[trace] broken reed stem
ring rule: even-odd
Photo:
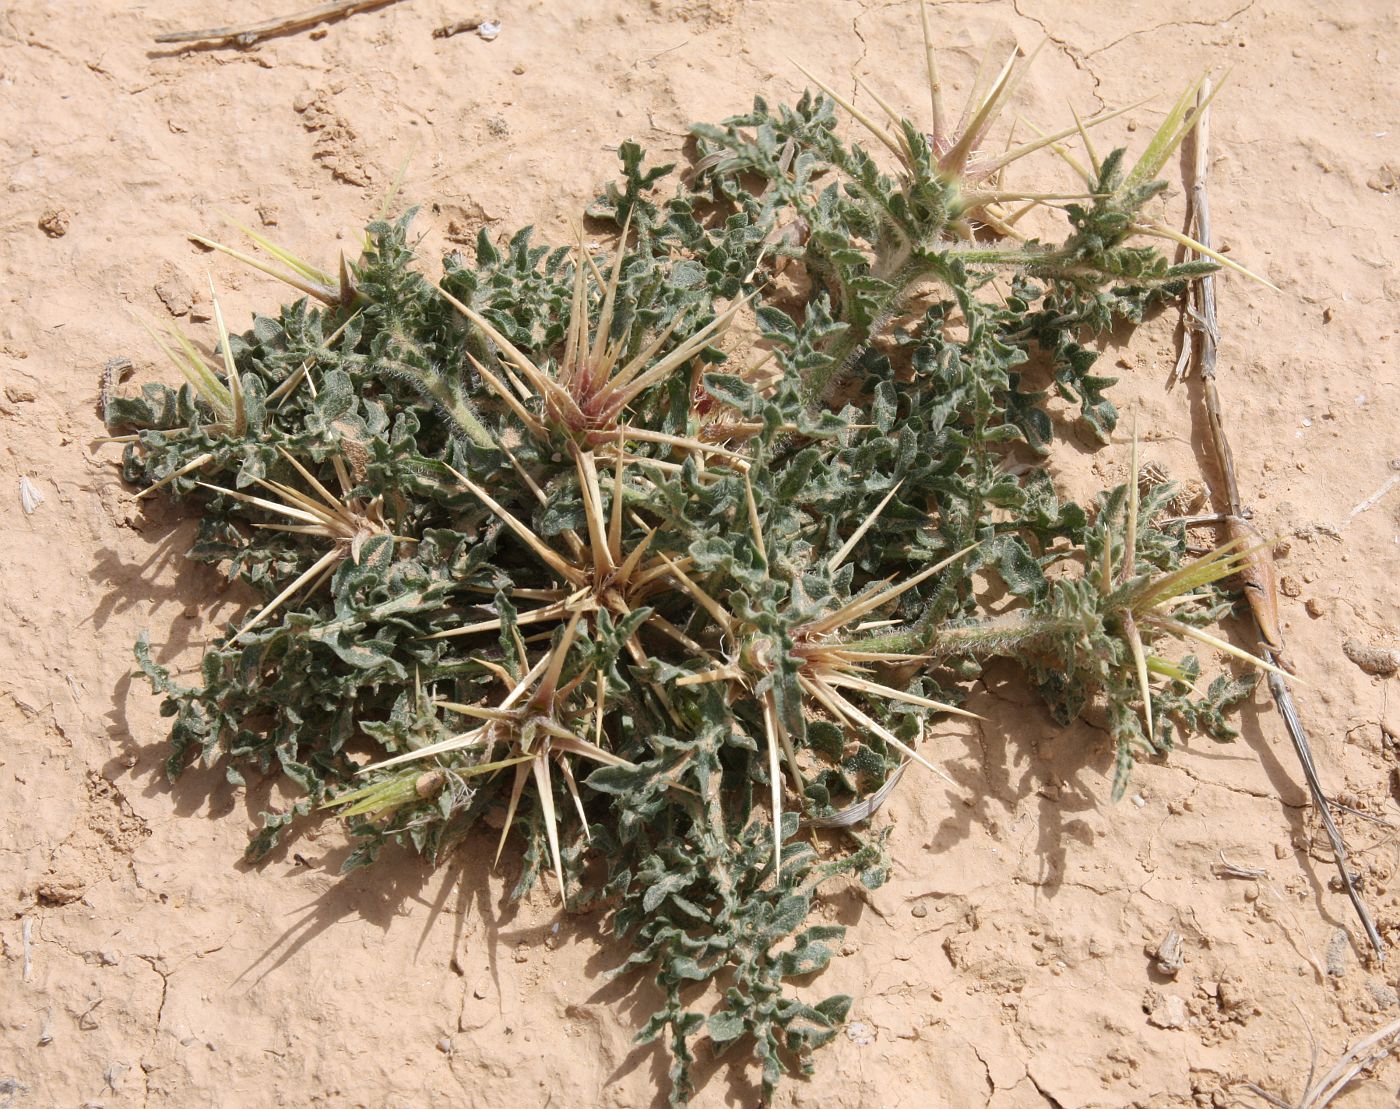
[[[243,47],[250,46],[265,38],[302,29],[324,21],[346,17],[353,14],[399,2],[399,0],[337,0],[294,14],[240,27],[222,27],[203,30],[169,33],[156,36],[154,41],[159,44],[184,44],[206,42],[213,44],[229,44]]]
[[[1204,397],[1212,447],[1223,484],[1228,515],[1242,517],[1242,507],[1234,461],[1225,431],[1222,409],[1216,386],[1218,328],[1213,276],[1205,275],[1197,284],[1201,318],[1198,327],[1187,327],[1187,340],[1192,342]],[[1308,740],[1287,684],[1275,671],[1267,672],[1268,685],[1303,770],[1312,797],[1330,841],[1340,877],[1368,939],[1380,962],[1384,964],[1385,946],[1350,873],[1346,844],[1332,817],[1331,808],[1320,781]],[[1198,92],[1198,104],[1202,106],[1194,131],[1192,188],[1190,194],[1190,219],[1196,240],[1208,249],[1211,244],[1210,212],[1206,180],[1208,169],[1210,80],[1204,80]],[[1260,647],[1263,660],[1275,664],[1274,654],[1266,647]],[[1255,616],[1262,638],[1265,632]]]
[[[1325,1109],[1366,1069],[1393,1054],[1400,1045],[1400,1019],[1384,1026],[1348,1047],[1331,1069],[1315,1081],[1317,1062],[1317,1045],[1309,1027],[1308,1032],[1313,1045],[1310,1069],[1302,1096],[1295,1105],[1251,1082],[1242,1083],[1244,1087],[1278,1109]]]

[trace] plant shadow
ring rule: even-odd
[[[1096,785],[1085,779],[1086,774],[1099,778],[1111,771],[1112,751],[1106,736],[1085,736],[1092,728],[1081,719],[1061,728],[1026,685],[1020,669],[1010,662],[994,662],[984,669],[973,708],[985,717],[966,738],[966,757],[945,759],[944,768],[959,790],[945,793],[948,814],[923,846],[932,853],[944,853],[970,837],[977,826],[999,839],[1005,819],[1019,816],[1029,799],[1035,797],[1038,834],[1035,849],[1041,863],[1037,883],[1043,895],[1053,898],[1060,888],[1070,843],[1092,848],[1097,835],[1088,823],[1075,815],[1099,808]],[[1051,737],[1042,744],[1039,738],[1023,743],[1014,739],[1018,731]]]

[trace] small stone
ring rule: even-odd
[[[876,1032],[871,1026],[861,1021],[850,1021],[845,1028],[845,1034],[850,1041],[858,1046],[866,1046],[874,1042],[876,1038]]]
[[[444,1054],[450,1056],[453,1052],[453,1042],[451,1038],[447,1037],[442,1037],[437,1041],[436,1046],[439,1051]]]
[[[1349,944],[1348,936],[1345,930],[1338,928],[1334,932],[1326,950],[1325,962],[1327,973],[1330,977],[1339,978],[1343,977],[1346,971],[1346,955]]]
[[[182,274],[172,268],[168,270],[162,280],[156,283],[154,290],[172,316],[179,317],[188,314],[194,305],[195,297],[194,289],[188,279]]]
[[[46,210],[38,221],[37,226],[47,235],[52,238],[58,238],[64,236],[69,229],[71,221],[71,214],[65,209],[54,208]]]
[[[85,892],[86,884],[77,876],[57,874],[50,874],[37,888],[36,893],[38,900],[43,904],[53,906],[62,906],[80,899]]]
[[[522,63],[516,63],[512,71],[516,75],[523,75],[526,71],[526,66]]]
[[[1158,995],[1149,1012],[1147,1019],[1149,1024],[1155,1027],[1172,1030],[1185,1028],[1187,1021],[1187,1012],[1185,1000],[1175,995]]]
[[[1366,644],[1351,637],[1343,642],[1343,652],[1347,658],[1365,672],[1376,676],[1389,677],[1400,671],[1400,651]]]
[[[1400,996],[1395,989],[1386,984],[1370,980],[1367,984],[1367,991],[1380,1009],[1392,1008],[1400,1003]]]
[[[1234,979],[1223,979],[1218,983],[1217,996],[1220,1008],[1228,1013],[1246,1012],[1253,1004],[1253,998],[1241,979]]]
[[[1382,164],[1377,173],[1366,180],[1367,187],[1375,191],[1383,193],[1393,193],[1400,182],[1400,171],[1388,164]]]
[[[529,960],[529,953],[525,945],[521,944],[516,949],[514,953],[514,961],[518,964],[526,964]]]
[[[926,917],[928,913],[927,907],[920,902],[915,904],[911,909],[911,916],[921,919]]]
[[[1288,856],[1288,849],[1283,843],[1276,843],[1274,846],[1274,852],[1276,859],[1282,860]]]
[[[5,386],[4,391],[6,398],[12,403],[33,403],[37,398],[36,394],[31,390],[13,384]]]
[[[1305,603],[1305,609],[1309,616],[1313,618],[1320,618],[1328,613],[1330,606],[1328,602],[1320,598],[1314,597],[1308,599]]]
[[[1160,943],[1155,952],[1155,967],[1161,974],[1175,978],[1184,966],[1184,945],[1182,936],[1177,930],[1170,930]]]

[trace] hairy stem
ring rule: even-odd
[[[1055,638],[1078,631],[1080,622],[1072,617],[1043,617],[1025,611],[985,621],[942,626],[932,630],[924,649],[937,658],[964,656],[983,658],[994,656],[1018,656],[1036,650]]]

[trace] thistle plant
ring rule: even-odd
[[[440,861],[491,813],[505,815],[496,855],[519,843],[517,896],[542,877],[567,909],[599,908],[635,951],[619,971],[648,968],[666,999],[640,1036],[669,1039],[673,1105],[690,1098],[696,1043],[751,1048],[767,1095],[837,1032],[852,999],[799,1003],[784,983],[823,969],[840,947],[842,928],[805,923],[826,884],[885,880],[884,836],[848,814],[914,763],[941,774],[923,739],[961,714],[965,685],[991,657],[1014,659],[1064,722],[1098,699],[1110,719],[1112,792],[1120,794],[1135,761],[1194,731],[1229,739],[1225,710],[1250,692],[1250,676],[1202,676],[1196,645],[1264,665],[1205,629],[1231,607],[1222,584],[1254,554],[1237,543],[1189,560],[1182,526],[1164,518],[1170,486],[1140,492],[1133,444],[1129,481],[1084,507],[1061,498],[1043,466],[1016,464],[1051,451],[1050,395],[1029,385],[1030,363],[1106,445],[1118,419],[1096,367],[1095,336],[1173,296],[1214,262],[1173,265],[1146,238],[1180,238],[1152,214],[1161,170],[1195,119],[1184,96],[1130,169],[1121,150],[1099,158],[1088,137],[1112,112],[993,154],[986,145],[1026,68],[1011,59],[950,127],[925,22],[932,131],[875,98],[883,123],[830,91],[695,128],[699,159],[679,183],[632,142],[620,146],[621,174],[586,213],[611,248],[536,245],[529,227],[499,245],[482,231],[472,259],[452,253],[434,278],[412,248],[411,215],[370,223],[363,252],[331,275],[258,238],[276,264],[221,247],[296,288],[301,298],[235,336],[217,312],[213,357],[182,336],[167,348],[185,380],[109,404],[129,481],[186,503],[201,519],[191,558],[217,565],[267,598],[208,647],[192,684],[154,663],[144,637],[136,654],[172,716],[170,774],[194,760],[290,776],[305,794],[289,811],[266,814],[249,851],[257,859],[314,810],[338,811],[358,844],[346,867],[370,863],[391,843]],[[1000,184],[1007,167],[1053,150],[1081,172],[1083,192],[1017,191]],[[1030,210],[1059,221],[1059,238],[1027,238],[1020,229]],[[843,137],[839,107],[878,141],[873,149]],[[994,616],[979,599],[999,581],[1014,603]]]

